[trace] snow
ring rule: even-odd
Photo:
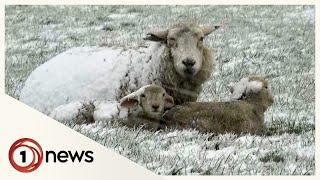
[[[315,55],[315,6],[302,5],[304,6],[26,6],[6,6],[5,22],[6,26],[5,40],[6,48],[6,69],[5,90],[7,94],[18,99],[22,88],[27,78],[33,70],[62,52],[72,47],[105,45],[106,46],[135,46],[141,43],[144,36],[150,29],[168,27],[179,21],[183,21],[193,19],[201,24],[211,24],[223,21],[225,25],[211,35],[205,38],[205,44],[209,46],[212,51],[216,64],[215,69],[210,80],[203,85],[203,91],[197,101],[214,101],[229,100],[230,94],[228,88],[229,82],[236,82],[242,78],[252,74],[260,74],[266,76],[275,99],[274,103],[265,114],[266,127],[270,132],[271,136],[263,136],[223,134],[217,135],[199,133],[193,130],[177,131],[163,131],[151,132],[138,129],[130,129],[108,121],[101,121],[88,125],[78,125],[68,122],[64,124],[75,130],[128,158],[133,161],[159,175],[272,175],[315,175]],[[181,152],[185,152],[184,147],[188,149],[192,147],[200,147],[188,156],[182,156]],[[283,158],[284,162],[275,162],[270,158],[273,154]],[[112,27],[111,31],[100,30],[106,24]],[[144,72],[144,66],[140,65],[140,71]],[[127,80],[136,76],[129,74]],[[107,104],[109,101],[102,99],[100,101]],[[133,83],[132,90],[138,89]],[[180,144],[179,148],[174,148],[175,144]],[[48,25],[43,23],[52,20]],[[110,107],[113,112],[115,105]],[[260,161],[263,157],[267,161]]]
[[[239,82],[235,83],[230,83],[229,86],[232,87],[233,87],[233,93],[231,95],[231,99],[233,100],[237,100],[241,97],[244,92],[246,92],[246,93],[251,91],[253,92],[257,92],[261,90],[263,85],[263,83],[259,81],[248,81],[250,80],[246,77],[247,78],[242,78]]]
[[[231,99],[235,100],[239,99],[246,90],[247,86],[248,86],[249,80],[248,78],[242,78],[240,81],[232,85],[233,87],[233,92],[231,96]]]
[[[247,85],[247,91],[251,91],[250,90],[253,92],[257,92],[261,90],[263,85],[263,83],[259,81],[250,81]]]

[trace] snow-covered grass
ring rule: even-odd
[[[314,174],[315,168],[315,80],[314,68],[315,36],[314,29],[315,23],[313,6],[6,6],[5,28],[6,56],[6,93],[18,99],[22,87],[29,74],[37,67],[56,55],[74,46],[136,45],[142,42],[144,35],[151,29],[159,27],[167,27],[178,22],[188,20],[194,20],[202,24],[222,23],[223,27],[205,39],[205,43],[213,50],[216,61],[216,67],[211,79],[205,85],[199,101],[218,101],[228,99],[230,95],[227,87],[230,82],[235,82],[250,74],[261,74],[266,76],[271,86],[275,99],[275,103],[266,113],[266,122],[268,129],[268,135],[263,137],[247,135],[237,136],[230,134],[214,136],[210,134],[200,134],[196,131],[149,132],[139,129],[129,129],[119,126],[117,122],[97,123],[89,125],[78,125],[67,123],[68,126],[82,133],[158,174],[165,175],[190,174],[203,174],[207,175],[216,174],[261,174],[266,175],[289,174]]]

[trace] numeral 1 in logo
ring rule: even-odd
[[[21,151],[20,154],[22,158],[22,162],[25,163],[26,163],[26,151]]]

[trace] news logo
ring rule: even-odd
[[[43,158],[43,151],[39,143],[32,139],[28,138],[23,138],[14,142],[10,148],[9,153],[9,160],[12,166],[18,171],[25,173],[31,172],[35,170],[41,165]]]
[[[23,138],[14,142],[11,146],[9,150],[9,161],[12,166],[18,171],[24,173],[28,173],[37,170],[45,158],[45,163],[64,163],[68,162],[75,163],[81,163],[83,162],[88,163],[94,162],[93,151],[89,150],[84,151],[84,150],[80,151],[62,150],[58,151],[50,150],[43,152],[42,148],[38,142],[30,138]]]

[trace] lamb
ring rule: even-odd
[[[94,99],[98,100],[117,101],[126,94],[133,92],[145,85],[154,83],[164,87],[167,93],[171,95],[177,104],[196,100],[202,88],[202,84],[208,79],[213,69],[213,60],[209,49],[204,46],[203,41],[204,37],[208,35],[219,27],[218,25],[207,27],[201,27],[193,23],[183,23],[175,26],[170,29],[148,33],[145,39],[150,41],[146,45],[128,49],[119,47],[115,48],[111,47],[83,47],[73,48],[54,57],[33,71],[26,81],[19,98],[24,103],[48,115],[58,106],[77,101],[89,101]]]
[[[139,90],[124,97],[120,101],[120,107],[125,108],[131,109],[131,112],[128,113],[128,117],[121,120],[120,123],[129,127],[137,127],[141,126],[146,129],[151,130],[158,130],[164,128],[161,123],[161,118],[163,114],[165,109],[172,108],[174,105],[174,101],[172,97],[166,93],[165,89],[160,86],[156,85],[150,85],[140,88]]]
[[[186,103],[182,105],[176,106],[171,109],[164,114],[163,119],[167,128],[179,128],[177,129],[193,128],[205,133],[209,132],[218,133],[236,133],[234,134],[248,133],[261,135],[264,134],[265,129],[264,120],[264,113],[267,109],[267,108],[273,104],[273,97],[269,89],[267,81],[263,77],[257,76],[251,76],[242,79],[230,88],[233,100],[228,102],[194,102]]]
[[[142,87],[136,91],[124,97],[118,102],[100,102],[96,101],[82,102],[78,101],[74,102],[64,105],[62,105],[54,109],[50,114],[51,117],[61,122],[73,122],[77,124],[87,124],[99,121],[110,121],[115,119],[121,123],[119,124],[125,125],[129,127],[135,127],[142,126],[147,129],[152,130],[156,130],[160,128],[160,120],[164,110],[173,107],[174,101],[172,97],[167,94],[165,90],[161,87],[157,85],[151,84]]]

